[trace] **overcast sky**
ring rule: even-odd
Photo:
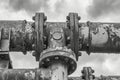
[[[120,0],[0,0],[0,20],[23,20],[25,19],[29,21],[32,21],[32,16],[35,15],[35,12],[40,12],[40,11],[44,12],[48,19],[48,21],[66,21],[66,16],[67,16],[69,12],[77,12],[81,18],[81,22],[85,22],[89,20],[91,21],[110,22],[120,22]],[[81,70],[83,66],[92,66],[95,71],[95,75],[99,76],[99,75],[103,74],[104,75],[119,75],[120,73],[120,68],[119,70],[120,64],[120,55],[107,55],[109,54],[104,55],[96,54],[98,55],[93,54],[90,56],[86,55],[86,53],[84,52],[82,57],[79,58],[78,65],[76,72],[72,75],[75,76],[80,76],[81,74]],[[11,53],[12,60],[14,68],[34,68],[38,67],[38,63],[36,63],[34,58],[30,55],[32,54],[22,55],[22,53]]]

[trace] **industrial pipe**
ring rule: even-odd
[[[82,36],[81,42],[82,40],[82,48],[79,50],[87,51],[89,55],[90,52],[95,52],[99,53],[97,52],[104,53],[119,53],[120,51],[120,23],[93,23],[89,22],[87,23],[83,23],[79,24],[82,26],[79,29],[80,39]]]
[[[120,52],[120,27],[120,23],[103,23],[97,22],[93,22],[88,25],[88,23],[79,23],[80,27],[79,30],[79,34],[80,44],[78,45],[83,46],[78,50],[82,51],[93,52],[110,53],[116,53]],[[11,28],[11,36],[10,47],[10,51],[22,51],[26,50],[29,51],[34,49],[34,40],[35,32],[33,27],[32,26],[33,22],[19,21],[0,21],[0,30],[5,29],[5,30],[9,28],[10,30]],[[69,35],[69,30],[65,22],[46,22],[46,26],[48,27],[53,25],[53,26],[57,25],[65,28],[67,35]]]

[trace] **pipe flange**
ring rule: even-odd
[[[67,65],[68,69],[68,75],[72,74],[76,69],[77,65],[75,56],[72,50],[71,49],[63,48],[59,49],[61,48],[56,48],[58,49],[49,49],[45,51],[42,52],[40,58],[39,66],[40,68],[43,67],[48,67],[54,63],[62,62],[63,64]]]

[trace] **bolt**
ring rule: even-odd
[[[31,54],[34,56],[36,56],[37,53],[35,51]]]
[[[87,21],[87,25],[89,28],[92,23],[89,21]]]
[[[68,21],[67,26],[69,30],[70,28],[70,23]]]
[[[92,74],[93,73],[96,71],[92,70]]]
[[[72,62],[71,60],[71,64],[74,64],[73,60]]]
[[[78,52],[78,57],[81,56],[82,53],[79,51]]]
[[[35,28],[35,23],[34,23],[31,25],[34,30]]]
[[[84,75],[83,77],[82,75],[82,79],[85,79]]]
[[[43,45],[43,48],[46,49],[46,45]]]
[[[50,60],[51,59],[47,58],[46,61],[49,62]]]
[[[47,39],[47,37],[45,36],[43,36],[43,40],[46,41]]]
[[[48,20],[47,19],[47,16],[44,16],[44,21]]]
[[[70,20],[70,17],[68,16],[65,18],[68,20]]]
[[[66,38],[68,39],[66,40],[70,40],[70,36]]]
[[[65,58],[65,60],[67,63],[69,59],[67,58]]]
[[[35,44],[32,44],[33,51],[35,48]]]
[[[69,44],[67,46],[69,50],[71,48],[71,44]]]
[[[48,27],[47,26],[46,22],[45,24],[44,22],[44,28]]]
[[[78,23],[78,24],[79,29],[82,25],[83,24]]]
[[[60,40],[62,38],[62,34],[57,32],[56,31],[53,35],[53,38],[56,40]]]
[[[92,75],[92,78],[95,79],[95,75]]]
[[[82,75],[84,72],[82,69],[81,71]]]
[[[76,67],[72,67],[73,71],[75,68]]]
[[[33,16],[32,19],[35,20],[35,16]]]
[[[44,63],[45,62],[41,62],[42,66]]]
[[[55,59],[59,59],[59,57],[55,57]]]
[[[82,19],[80,18],[82,17],[78,16],[78,20]]]

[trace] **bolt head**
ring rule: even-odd
[[[49,62],[50,60],[51,59],[47,58],[46,61]]]
[[[92,78],[95,79],[95,75],[92,75]]]
[[[35,51],[31,54],[34,56],[36,56],[37,53]]]
[[[47,20],[47,16],[45,16],[44,19],[45,22]]]
[[[59,57],[55,57],[55,59],[59,59]]]
[[[65,18],[68,20],[70,20],[70,17],[68,16]]]
[[[82,19],[80,18],[82,17],[78,16],[78,20]]]
[[[82,69],[81,71],[82,75],[84,72]]]
[[[85,76],[81,76],[83,80],[84,78],[85,80]]]
[[[35,20],[35,16],[33,16],[32,19]]]

